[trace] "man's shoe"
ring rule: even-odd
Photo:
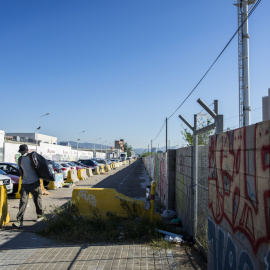
[[[38,222],[43,220],[44,218],[42,215],[38,215],[36,221]]]
[[[23,226],[23,222],[19,221],[15,222],[11,225],[14,227],[18,228],[22,228]]]

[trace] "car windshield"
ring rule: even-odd
[[[0,174],[5,175],[7,175],[7,173],[0,169]]]
[[[15,163],[13,164],[12,165],[12,166],[19,170],[19,166]]]
[[[76,166],[77,165],[72,162],[67,163],[72,166]]]
[[[65,167],[71,167],[69,165],[65,163],[61,163],[62,166]]]

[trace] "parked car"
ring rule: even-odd
[[[13,192],[11,193],[16,193],[18,191],[19,181],[20,177],[13,175],[8,174],[2,170],[0,170],[0,174],[8,177],[11,178],[11,182],[13,185]]]
[[[84,168],[85,167],[80,166],[73,162],[67,162],[67,164],[71,166],[77,170],[77,171]]]
[[[59,164],[54,161],[49,160],[49,162],[52,166],[55,173],[62,173],[62,171],[59,165]]]
[[[93,158],[92,160],[96,161],[97,163],[104,166],[104,169],[106,165],[108,165],[107,161],[105,159],[99,158]]]
[[[11,178],[6,175],[0,174],[0,185],[5,185],[7,190],[7,194],[9,194],[13,193],[13,186]]]
[[[119,160],[115,158],[109,159],[112,161],[110,162],[119,163]]]
[[[62,172],[64,180],[65,179],[67,179],[68,175],[68,171],[71,170],[71,167],[65,163],[63,162],[56,162],[54,163],[58,164]]]
[[[72,162],[79,166],[83,167],[85,169],[89,168],[93,170],[94,170],[94,167],[86,165],[78,161],[74,161]]]
[[[99,167],[99,165],[95,160],[89,159],[81,159],[77,162],[79,162],[85,165],[89,166],[93,168],[92,170],[94,171],[96,167]]]
[[[106,159],[106,161],[109,165],[112,164],[112,161],[108,159]]]
[[[11,163],[1,162],[0,165],[0,169],[7,173],[7,174],[11,175],[15,175],[19,177],[20,177],[19,166],[15,163]]]

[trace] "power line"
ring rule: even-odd
[[[227,120],[237,117],[239,117],[239,115],[235,115],[237,116],[233,116],[225,119],[223,120]],[[257,108],[250,111],[255,111],[261,109],[263,107],[261,107]]]
[[[220,57],[227,48],[238,32],[240,28],[242,28],[243,25],[246,21],[252,14],[257,7],[261,1],[262,0],[258,0],[246,17],[245,17],[243,21],[231,38],[229,41],[218,56],[214,61],[212,64],[205,73],[196,85],[184,100],[177,108],[168,118],[168,120],[175,114],[186,101],[196,89],[209,72]]]
[[[220,57],[227,48],[234,38],[239,31],[239,30],[243,25],[246,21],[252,14],[259,4],[260,4],[261,0],[257,0],[257,1],[252,8],[241,24],[235,32],[229,41],[218,56],[199,81],[184,100],[177,108],[168,118],[167,120],[169,120],[181,107],[191,95],[196,89],[209,72]],[[158,137],[162,130],[166,122],[167,121],[165,121],[161,128],[159,132],[153,141]]]
[[[156,137],[152,140],[152,142],[158,137],[161,132],[163,128],[166,123],[166,120],[164,120],[164,122],[159,132]]]

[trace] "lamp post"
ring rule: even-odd
[[[80,140],[78,137],[77,142],[77,161],[78,159],[78,143]],[[86,131],[81,131],[83,132],[79,132],[78,134],[84,133]]]
[[[37,135],[37,137],[35,134],[36,145],[38,140],[38,131],[41,127],[38,126],[39,124],[40,117],[41,119],[42,117],[50,115],[50,113],[45,113],[47,114],[42,115],[38,118],[36,131]],[[37,145],[36,147],[36,153],[37,151]]]
[[[96,157],[95,150],[95,145],[97,140],[101,139],[103,138],[96,138],[94,144],[94,154],[93,152],[94,157]]]
[[[103,141],[102,144],[102,151],[103,153],[103,148],[104,148],[103,144],[107,142],[108,141]]]
[[[45,113],[47,114],[41,115],[38,119],[37,124],[36,133],[38,133],[38,131],[41,127],[38,126],[40,118],[41,118],[45,116],[50,115],[50,113]]]

